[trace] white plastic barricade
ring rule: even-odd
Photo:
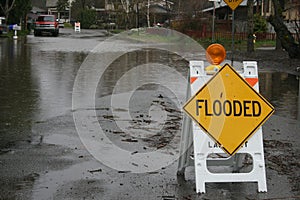
[[[80,32],[81,31],[80,22],[76,22],[74,28],[75,28],[75,32]]]
[[[260,127],[254,135],[247,141],[245,143],[234,156],[228,157],[212,157],[209,155],[221,155],[225,153],[200,127],[187,116],[185,115],[182,128],[180,154],[178,169],[177,175],[184,175],[185,169],[186,167],[194,164],[195,170],[196,192],[199,193],[205,193],[205,183],[212,182],[258,182],[258,192],[267,192],[267,191],[263,145],[262,128]],[[212,76],[206,74],[203,61],[190,61],[189,84],[187,90],[187,99],[194,95]],[[238,73],[257,91],[259,91],[257,63],[256,61],[245,61],[243,64],[243,72]],[[252,170],[246,173],[236,173],[242,165],[242,159],[241,155],[249,154],[252,158],[253,163]],[[220,163],[225,164],[232,169],[231,172],[213,173],[208,170],[208,166],[218,166]]]

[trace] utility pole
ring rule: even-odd
[[[220,0],[208,0],[212,2],[213,2],[213,11],[212,26],[212,43],[214,43],[215,39],[215,35],[214,37],[215,33],[215,2],[220,2]]]
[[[150,26],[150,0],[148,0],[147,9],[147,24],[149,28]]]

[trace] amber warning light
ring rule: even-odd
[[[214,43],[216,44],[211,44],[206,50],[206,58],[207,60],[211,65],[207,67],[206,68],[207,73],[214,73],[220,69],[221,68],[220,63],[222,63],[225,59],[226,55],[226,51],[224,47],[220,44]]]

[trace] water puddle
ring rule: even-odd
[[[299,87],[299,77],[291,74],[279,72],[263,72],[259,74],[260,93],[275,107],[275,115],[283,117],[294,120],[300,120],[300,110]]]

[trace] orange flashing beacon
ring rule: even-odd
[[[206,58],[211,65],[205,68],[207,74],[213,74],[216,72],[221,68],[220,63],[222,63],[225,59],[226,55],[226,51],[225,49],[221,44],[215,43],[216,44],[211,44],[206,50]]]

